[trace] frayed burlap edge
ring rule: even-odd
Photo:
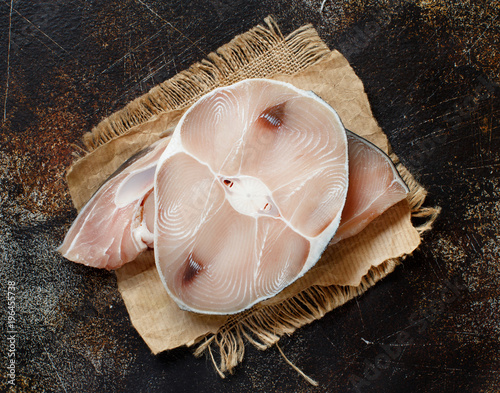
[[[284,38],[273,18],[269,17],[265,19],[266,26],[258,26],[235,38],[200,62],[159,85],[102,121],[82,138],[84,147],[79,146],[75,156],[80,159],[100,146],[165,112],[187,108],[203,95],[216,87],[228,85],[245,78],[245,74],[252,62],[272,49],[285,47],[290,54],[286,61],[290,76],[323,59],[330,51],[311,25],[305,25]],[[233,316],[217,333],[201,337],[196,344],[195,355],[199,356],[205,353],[210,357],[218,373],[224,378],[226,372],[231,372],[243,359],[246,341],[263,351],[276,343],[283,335],[292,333],[298,328],[321,318],[328,312],[361,294],[396,268],[403,258],[386,260],[382,265],[372,267],[362,279],[358,286],[314,286],[278,304],[260,307],[256,306],[246,312]],[[439,213],[439,208],[422,207],[427,192],[398,161],[396,155],[390,154],[398,169],[411,191],[408,199],[413,217],[425,218],[424,223],[416,228],[420,236],[431,228]],[[218,353],[214,356],[214,346]]]
[[[147,93],[131,102],[121,109],[100,122],[97,126],[83,136],[83,148],[78,146],[77,158],[81,158],[98,147],[127,132],[132,128],[144,123],[165,112],[186,108],[195,102],[203,95],[217,87],[229,85],[243,79],[252,63],[260,57],[265,56],[271,49],[286,48],[286,57],[282,59],[287,65],[287,74],[294,74],[316,63],[331,52],[319,37],[315,29],[309,24],[296,30],[286,37],[282,35],[274,19],[270,16],[264,19],[265,26],[258,25],[245,33],[238,36],[209,55],[203,60],[155,87]],[[276,71],[283,74],[283,69]],[[275,72],[269,72],[270,76]]]
[[[231,373],[238,364],[243,360],[245,349],[245,342],[248,342],[258,349],[263,350],[267,349],[278,342],[283,335],[290,335],[298,328],[321,318],[328,312],[344,304],[355,297],[362,294],[373,285],[393,271],[396,267],[406,256],[387,260],[378,266],[373,266],[363,278],[358,286],[313,286],[286,300],[281,303],[260,308],[254,307],[245,313],[235,315],[216,333],[202,338],[194,352],[197,357],[205,353],[209,355],[219,375],[224,378],[226,372]],[[439,207],[422,207],[427,195],[426,191],[414,178],[411,174],[399,161],[395,155],[390,156],[410,190],[407,199],[411,209],[411,216],[424,219],[423,223],[415,228],[421,237],[424,233],[431,229],[441,210]],[[213,345],[218,351],[218,361],[213,355]],[[308,380],[308,376],[302,375]]]

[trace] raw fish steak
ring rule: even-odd
[[[154,185],[154,177],[158,160],[168,144],[168,140],[161,140],[128,160],[106,181],[83,208],[72,225],[58,251],[66,258],[72,261],[99,268],[115,269],[133,260],[142,252],[153,245],[154,203],[152,190]]]
[[[227,314],[244,310],[259,301],[274,295],[302,275],[315,264],[328,242],[334,243],[358,233],[388,208],[406,197],[408,190],[388,156],[369,142],[343,128],[335,112],[317,96],[281,82],[251,80],[210,92],[185,113],[171,139],[163,139],[126,161],[101,187],[82,210],[70,229],[59,251],[70,260],[96,267],[114,269],[133,260],[143,251],[154,246],[158,271],[170,295],[183,308],[204,313]],[[347,171],[346,136],[349,167]]]
[[[239,312],[262,300],[273,296],[301,276],[315,264],[338,227],[347,192],[348,180],[348,165],[346,133],[336,112],[313,93],[303,91],[283,82],[256,79],[243,81],[228,87],[216,89],[199,100],[184,114],[174,132],[171,141],[159,160],[155,180],[155,211],[154,245],[156,263],[161,278],[169,294],[184,309],[201,313],[228,314]]]
[[[370,222],[396,203],[406,198],[409,190],[399,174],[390,158],[375,145],[347,130],[349,165],[349,187],[340,225],[331,243],[336,243],[344,239],[355,235],[363,230]]]

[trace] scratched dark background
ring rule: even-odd
[[[1,288],[0,391],[41,392],[499,392],[500,388],[500,182],[499,93],[500,30],[498,1],[416,1],[258,0],[88,0],[56,1],[0,0],[0,212]],[[364,83],[374,114],[403,162],[429,191],[428,205],[440,205],[444,211],[418,251],[386,279],[360,297],[280,341],[283,350],[289,359],[320,384],[312,388],[284,361],[275,347],[263,352],[248,347],[243,364],[223,381],[206,358],[196,359],[190,349],[178,349],[154,357],[133,328],[117,289],[115,274],[70,263],[54,252],[77,213],[73,209],[64,179],[65,168],[72,162],[73,143],[100,121],[130,101],[263,20],[269,14],[273,14],[286,34],[310,21],[329,46],[342,51]],[[7,385],[7,281],[16,282],[16,387]]]

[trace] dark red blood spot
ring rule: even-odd
[[[203,265],[194,257],[192,253],[190,253],[187,259],[186,259],[184,271],[182,278],[182,282],[186,285],[191,283],[199,274],[203,269]]]
[[[263,111],[260,115],[257,121],[261,125],[267,128],[272,129],[276,129],[280,127],[283,123],[285,115],[285,108],[286,102],[284,102],[268,108]]]
[[[229,187],[230,189],[233,185],[233,182],[227,179],[223,181],[225,185]]]

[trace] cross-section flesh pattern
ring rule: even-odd
[[[100,268],[115,269],[133,260],[143,251],[153,245],[154,203],[153,196],[154,177],[158,160],[166,146],[167,141],[162,141],[136,155],[124,163],[103,185],[93,196],[80,212],[77,218],[72,225],[58,251],[66,258],[76,262]]]
[[[409,191],[407,186],[401,178],[390,158],[373,144],[351,132],[347,131],[349,162],[349,187],[346,202],[343,210],[341,222],[336,234],[332,240],[332,244],[355,235],[364,229],[370,222],[396,203],[406,198]]]
[[[252,80],[213,91],[201,99],[186,112],[170,141],[162,140],[124,163],[93,196],[77,217],[59,250],[68,259],[96,267],[115,269],[134,259],[143,251],[154,246],[158,271],[170,295],[182,308],[203,313],[225,314],[239,312],[264,299],[273,296],[301,276],[315,264],[329,241],[334,243],[358,233],[388,208],[406,197],[408,190],[388,156],[368,141],[344,129],[335,112],[315,95],[280,82]]]
[[[239,312],[264,299],[273,296],[302,275],[314,265],[338,227],[347,192],[348,178],[347,145],[345,130],[334,110],[313,94],[299,90],[288,84],[263,80],[250,80],[216,90],[203,97],[185,113],[172,136],[172,140],[159,161],[155,183],[156,218],[155,225],[155,256],[160,276],[173,299],[183,308],[196,312],[224,314]]]

